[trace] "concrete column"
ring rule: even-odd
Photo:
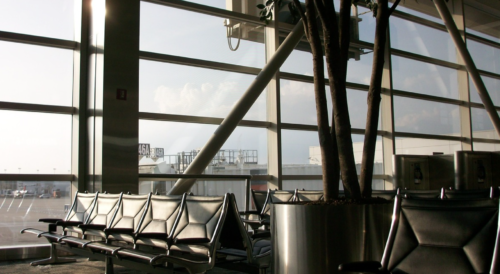
[[[281,130],[280,95],[280,86],[279,71],[271,79],[267,87],[267,119],[272,125],[267,129],[268,159],[268,173],[271,177],[271,179],[268,183],[268,189],[282,189],[282,168],[281,145]],[[278,21],[272,21],[266,28],[265,32],[266,42],[266,61],[269,62],[272,57],[276,52],[279,46],[279,38]]]
[[[88,121],[89,159],[87,189],[93,191],[106,191],[112,193],[125,192],[138,193],[138,160],[137,156],[138,136],[138,108],[139,48],[140,0],[92,0],[92,28],[90,36],[89,81],[89,91],[88,102],[89,114]]]

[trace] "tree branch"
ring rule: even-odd
[[[390,17],[395,9],[396,9],[401,0],[396,0],[389,10],[388,15],[388,17]]]

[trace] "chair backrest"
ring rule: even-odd
[[[489,198],[493,198],[496,196],[495,189],[492,187],[488,189],[481,189],[465,190],[447,189],[443,189],[443,198],[446,199],[472,199]]]
[[[146,210],[138,228],[135,234],[139,235],[136,240],[136,244],[155,246],[163,248],[168,248],[168,242],[175,224],[178,218],[181,209],[182,203],[185,198],[186,194],[182,195],[167,195],[169,196],[152,195],[147,210]],[[139,233],[165,233],[165,238],[153,237],[141,237]]]
[[[141,195],[123,194],[121,199],[110,223],[107,227],[107,229],[130,229],[133,231],[137,231],[145,211],[148,207],[150,201],[151,193],[145,195]],[[108,240],[121,240],[129,242],[134,242],[134,238],[130,234],[126,233],[115,233],[107,236]]]
[[[377,197],[382,198],[388,200],[393,200],[397,194],[397,190],[372,190],[372,197],[375,198]]]
[[[394,218],[392,222],[391,229],[382,260],[382,271],[389,271],[393,273],[487,273],[491,266],[498,224],[498,200],[491,199],[471,200],[457,200],[411,199],[402,198],[399,194],[395,200]]]
[[[92,210],[95,205],[96,197],[97,199],[98,192],[89,194],[90,193],[85,193],[77,192],[75,195],[72,206],[68,212],[64,220],[67,221],[76,221],[85,222],[88,218]]]
[[[295,201],[319,201],[323,199],[324,193],[322,190],[299,190],[297,189],[295,193]]]
[[[222,230],[219,242],[222,248],[242,250],[246,253],[247,260],[249,264],[268,265],[270,261],[271,249],[270,244],[263,249],[255,248],[254,244],[259,241],[252,241],[243,223],[240,218],[235,196],[231,193],[229,196],[229,201],[227,213]],[[269,240],[260,240],[265,241],[269,242]]]
[[[294,201],[295,199],[295,190],[268,190],[268,194],[267,195],[265,204],[262,211],[261,210],[261,215],[270,215],[271,204],[276,203]]]
[[[422,199],[440,199],[441,197],[442,191],[441,189],[431,190],[414,190],[402,189],[401,192],[402,195],[407,198]]]
[[[111,224],[110,223],[122,196],[122,193],[116,194],[99,193],[97,197],[95,206],[90,214],[88,218],[85,222],[86,224],[107,225]]]
[[[262,190],[257,190],[251,189],[252,196],[255,207],[257,212],[262,212],[263,207],[264,207],[267,196],[268,191]]]
[[[223,222],[227,214],[228,194],[224,196],[186,196],[185,202],[183,206],[181,215],[178,221],[174,226],[174,231],[172,234],[173,243],[169,250],[173,251],[181,251],[211,257],[215,262],[215,246],[219,239],[222,228]]]

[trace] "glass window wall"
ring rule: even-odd
[[[2,142],[0,142],[0,161],[2,164],[0,171],[1,173],[22,174],[70,174],[71,166],[71,123],[72,117],[69,115],[63,115],[39,113],[0,110],[0,128],[4,129],[2,132]]]
[[[30,0],[0,0],[0,30],[3,31],[19,33],[68,40],[75,40],[75,25],[79,25],[79,23],[75,24],[80,18],[79,12],[81,4],[81,0],[52,0],[48,1]]]
[[[140,50],[145,51],[192,58],[253,67],[262,68],[265,63],[265,56],[263,40],[263,27],[246,23],[237,23],[233,27],[233,37],[238,37],[241,30],[241,40],[237,50],[233,51],[229,47],[236,48],[238,39],[229,37],[232,47],[228,43],[228,33],[224,24],[225,18],[206,15],[146,2],[141,2],[140,41]]]
[[[151,148],[163,148],[165,156],[160,159],[142,158],[139,163],[139,169],[141,173],[163,173],[170,174],[183,173],[212,135],[217,128],[217,125],[141,120],[139,122],[139,143],[149,143]],[[251,169],[267,169],[267,131],[263,128],[258,128],[238,127],[230,136],[205,172],[205,174],[251,174]]]
[[[395,89],[416,93],[441,97],[454,99],[458,99],[458,78],[457,71],[453,69],[428,63],[421,62],[397,56],[392,56],[393,81],[393,85]]]
[[[141,60],[139,77],[140,89],[139,107],[141,112],[161,113],[168,114],[200,116],[225,118],[236,104],[253,81],[255,76],[224,71],[214,70],[174,64]],[[243,119],[264,121],[266,117],[266,93],[263,92]]]
[[[0,41],[0,101],[49,105],[72,106],[73,75],[73,51],[46,47],[36,46],[18,43]]]
[[[447,135],[459,136],[460,132],[459,109],[458,105],[453,105],[416,99],[394,96],[394,120],[395,130],[399,132],[418,133],[426,134]]]
[[[24,234],[18,233],[25,228],[32,228],[39,229],[43,231],[47,231],[47,223],[39,222],[39,218],[57,218],[64,219],[69,209],[73,199],[71,196],[70,182],[52,181],[0,181],[0,219],[2,224],[0,227],[0,247],[16,245],[24,245],[47,244],[47,240],[44,237],[38,238],[31,234]]]
[[[390,24],[391,46],[392,48],[429,57],[451,62],[456,62],[457,53],[456,52],[456,48],[448,32],[442,31],[396,17],[391,17]]]

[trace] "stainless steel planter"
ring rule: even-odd
[[[340,206],[328,205],[272,204],[271,220],[273,273],[297,273],[304,274],[309,273],[318,274],[338,272],[338,264],[345,262],[367,260],[380,260],[381,258],[390,227],[393,205],[389,204],[357,205]]]

